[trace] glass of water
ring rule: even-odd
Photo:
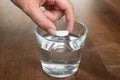
[[[38,44],[40,52],[39,51],[40,57],[40,59],[43,70],[45,73],[53,77],[60,78],[64,78],[72,75],[76,73],[79,67],[79,66],[81,59],[83,51],[83,49],[87,33],[87,27],[85,25],[78,21],[75,21],[74,28],[72,32],[67,35],[62,35],[65,31],[66,27],[66,23],[65,20],[60,20],[55,23],[56,26],[58,31],[60,32],[58,37],[58,35],[53,36],[51,35],[50,35],[39,27],[35,27],[35,34]]]

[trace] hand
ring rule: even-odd
[[[60,18],[64,15],[65,15],[67,22],[67,29],[70,33],[72,31],[74,23],[74,16],[73,7],[69,0],[11,0],[14,4],[23,10],[35,23],[43,29],[46,30],[49,34],[53,34],[54,36],[56,29],[56,28],[53,22],[54,22]],[[45,11],[41,11],[40,8],[42,6],[43,6],[47,9]]]

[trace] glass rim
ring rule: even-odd
[[[88,32],[88,29],[86,25],[82,22],[78,20],[76,20],[74,21],[82,25],[85,29],[85,30],[84,34],[76,39],[72,40],[68,40],[71,41],[76,41],[85,36],[85,39]],[[50,40],[52,39],[47,39],[40,35],[37,29],[38,28],[40,27],[36,26],[35,27],[34,32],[36,36],[38,35],[42,38],[48,41],[53,42],[58,42],[60,41]]]

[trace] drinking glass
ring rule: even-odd
[[[36,38],[39,48],[40,60],[42,67],[43,71],[47,74],[53,77],[60,78],[64,78],[73,75],[78,71],[79,67],[79,66],[83,52],[83,49],[87,33],[88,29],[87,28],[84,24],[79,21],[75,21],[73,31],[67,35],[65,36],[50,35],[42,29],[39,27],[35,27],[34,33],[35,33]],[[60,20],[55,23],[57,30],[62,32],[62,31],[66,30],[66,24],[65,20]]]

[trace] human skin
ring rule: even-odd
[[[67,23],[66,22],[66,27],[69,32],[72,32],[73,27],[74,23],[74,12],[73,7],[70,1],[68,0],[11,0],[12,2],[27,14],[37,25],[46,31],[50,34],[54,35],[56,31],[56,26],[55,28],[54,22],[61,18],[64,14],[65,15]],[[42,6],[46,8],[46,10],[44,11],[40,10],[40,6],[41,8]]]

